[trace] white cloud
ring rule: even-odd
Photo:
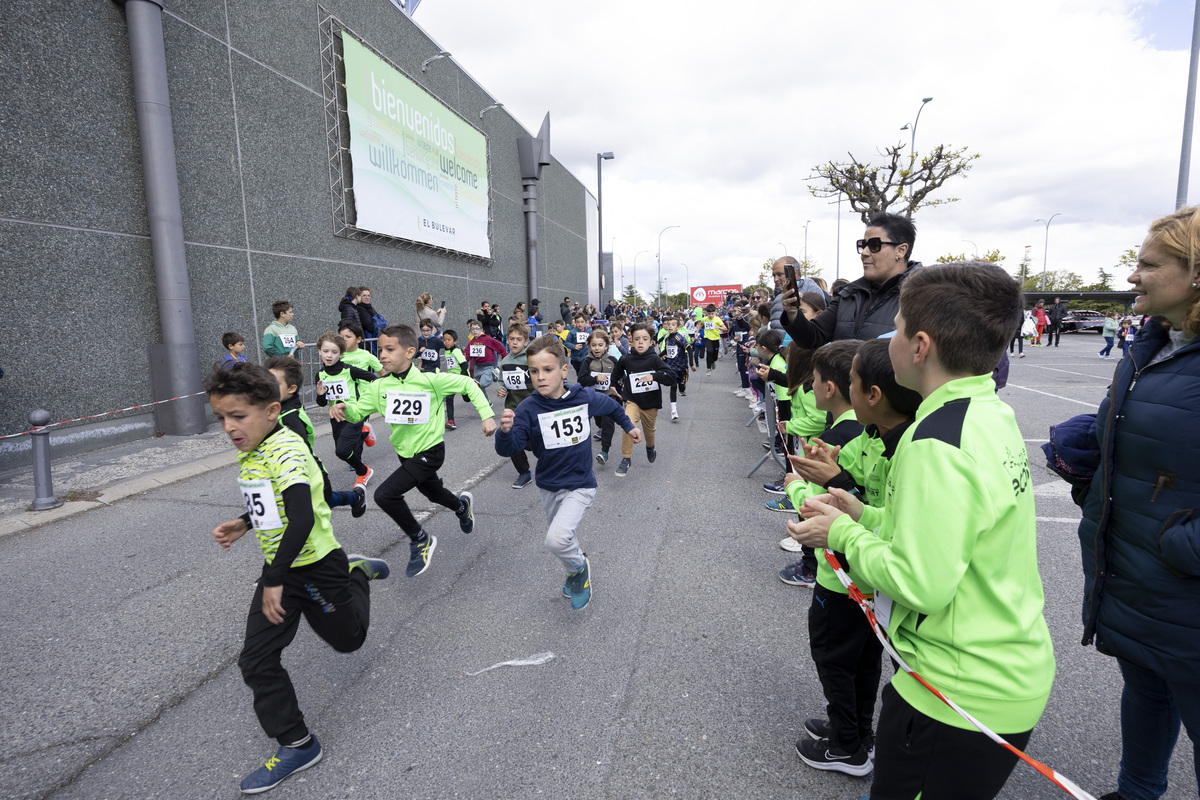
[[[1042,264],[1045,228],[1033,220],[1061,212],[1050,227],[1049,267],[1076,271],[1089,280],[1142,239],[1148,222],[1173,209],[1188,66],[1186,51],[1158,51],[1151,42],[1177,40],[1141,26],[1191,26],[1193,10],[1185,3],[1139,3],[1132,0],[1016,0],[1002,5],[930,0],[904,4],[882,2],[748,1],[737,4],[675,0],[591,4],[544,1],[425,0],[416,21],[531,131],[551,112],[554,155],[586,184],[595,187],[595,152],[612,149],[617,158],[604,164],[604,238],[613,237],[629,283],[638,250],[638,286],[651,290],[657,231],[670,224],[683,226],[663,235],[663,273],[672,292],[682,287],[681,262],[688,263],[692,284],[752,281],[766,257],[803,251],[806,219],[809,254],[832,280],[839,246],[842,275],[858,276],[854,243],[862,224],[844,205],[839,240],[834,206],[809,194],[805,181],[814,165],[830,159],[867,158],[886,145],[910,141],[900,126],[911,121],[924,95],[936,98],[922,112],[917,133],[918,152],[942,142],[982,154],[967,178],[955,180],[937,196],[957,196],[960,202],[919,211],[916,255],[929,261],[944,253],[1000,248],[1012,269],[1030,244],[1034,264]],[[1200,192],[1200,162],[1193,173],[1194,197]]]

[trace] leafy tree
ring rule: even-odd
[[[1043,274],[1033,273],[1024,283],[1024,291],[1031,292],[1044,291],[1048,292],[1063,291],[1081,291],[1084,287],[1083,278],[1076,273],[1063,269],[1045,272],[1045,284],[1043,285]]]
[[[1030,251],[1027,247],[1014,277],[1022,287],[1026,286],[1032,273]]]
[[[1005,256],[1001,255],[999,249],[993,249],[977,257],[967,255],[965,252],[957,254],[951,253],[938,257],[934,263],[948,263],[968,261],[981,261],[999,264],[1005,260]]]
[[[800,265],[797,276],[799,278],[804,277],[817,278],[821,276],[822,270],[815,263],[812,259],[807,257],[799,261]]]
[[[747,286],[746,289],[752,291],[757,288],[761,288],[773,290],[774,285],[771,271],[775,260],[774,258],[767,258],[760,267],[759,273],[756,282]]]
[[[638,293],[634,284],[630,284],[625,287],[624,292],[621,298],[621,302],[628,304],[641,304],[643,301]]]
[[[679,309],[689,307],[689,294],[686,292],[679,292],[681,293],[669,294],[667,297],[669,309]]]
[[[953,202],[959,198],[930,199],[930,195],[952,177],[966,174],[980,154],[967,154],[967,148],[954,148],[938,145],[918,162],[916,158],[903,159],[903,143],[885,148],[883,155],[887,163],[881,167],[861,162],[850,153],[848,162],[829,161],[814,167],[809,179],[809,190],[816,197],[829,198],[845,192],[852,209],[859,213],[864,225],[874,216],[898,205],[893,213],[901,213],[909,217],[921,207]]]

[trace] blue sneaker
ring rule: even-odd
[[[815,573],[804,572],[801,561],[786,567],[780,571],[779,576],[780,580],[787,584],[797,586],[804,588],[812,588],[816,583],[816,577]]]
[[[566,594],[570,597],[572,608],[576,610],[581,609],[589,603],[591,591],[590,586],[590,563],[586,556],[583,569],[578,573],[569,575],[564,589]]]
[[[423,541],[410,541],[410,558],[406,570],[406,577],[414,577],[422,573],[428,568],[432,555],[436,548],[437,541],[435,536],[427,534]]]
[[[307,747],[299,748],[280,747],[275,755],[268,759],[265,764],[243,780],[240,785],[241,792],[245,794],[255,794],[270,790],[292,774],[310,768],[322,759],[322,749],[315,735]]]
[[[597,462],[602,465],[606,464],[609,458],[608,451],[601,451],[596,457]]]
[[[788,513],[795,513],[795,509],[790,499],[785,496],[778,500],[768,501],[764,506],[769,510]]]
[[[785,494],[784,485],[781,481],[777,483],[771,483],[763,484],[763,489],[768,493],[776,495],[781,495]]]
[[[376,559],[358,554],[350,554],[348,558],[350,570],[358,569],[364,572],[369,580],[381,580],[387,578],[390,574],[390,568],[387,562],[381,559]]]
[[[473,507],[473,495],[469,492],[463,492],[458,498],[462,505],[462,511],[456,512],[462,532],[468,534],[472,532],[474,526]]]
[[[530,472],[525,472],[518,476],[512,485],[512,489],[520,489],[524,488],[532,482],[532,476]]]
[[[631,459],[627,458],[623,458],[614,473],[618,477],[625,477],[627,474],[631,466]]]

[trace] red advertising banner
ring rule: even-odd
[[[715,286],[706,286],[690,287],[691,306],[712,304],[720,306],[724,303],[727,295],[742,292],[742,285],[719,285]]]

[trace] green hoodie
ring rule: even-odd
[[[828,535],[831,548],[846,553],[855,570],[876,590],[877,613],[883,596],[894,601],[887,624],[894,646],[912,669],[999,734],[1032,730],[1044,711],[1055,673],[1053,646],[1043,613],[1044,594],[1037,566],[1035,512],[1027,451],[1011,408],[997,398],[990,374],[951,380],[926,397],[898,444],[886,482],[884,508],[866,506],[859,524],[844,514],[835,520]],[[955,727],[971,729],[969,724],[903,671],[897,671],[892,684],[904,700],[928,716]]]
[[[264,332],[262,343],[263,352],[268,357],[290,355],[296,347],[298,340],[298,333],[294,325],[290,324],[285,325],[276,320],[267,326]]]
[[[359,399],[345,403],[345,420],[354,423],[366,419],[373,413],[381,413],[391,429],[390,441],[400,458],[409,458],[439,444],[444,440],[445,426],[444,398],[465,392],[483,420],[495,417],[494,412],[479,387],[471,378],[458,374],[421,371],[413,365],[403,376],[392,372],[380,379],[361,386]]]

